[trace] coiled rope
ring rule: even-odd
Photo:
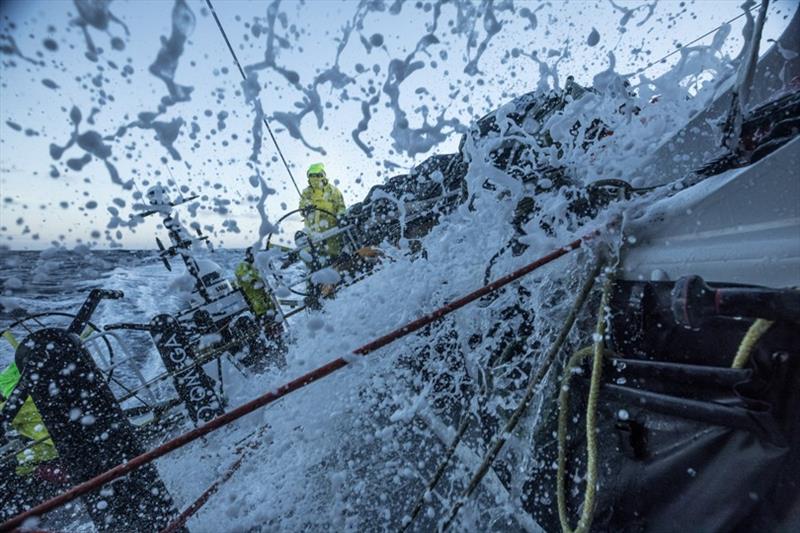
[[[604,285],[593,345],[579,350],[569,361],[565,369],[559,396],[558,439],[557,503],[562,533],[586,533],[591,525],[596,498],[598,461],[597,436],[597,407],[605,348],[604,343],[606,314],[612,281],[612,277],[608,275]],[[587,476],[581,515],[575,530],[570,525],[566,506],[565,487],[566,453],[566,437],[569,409],[569,383],[574,370],[588,355],[593,355],[592,371],[587,404],[586,423],[587,463]]]
[[[453,505],[442,529],[447,530],[452,524],[461,508],[479,485],[521,419],[528,409],[540,382],[545,377],[566,339],[602,268],[605,263],[604,259],[599,259],[581,288],[566,318],[558,335],[535,374],[531,374],[524,396],[502,430],[495,437],[481,464],[476,470],[463,494]]]

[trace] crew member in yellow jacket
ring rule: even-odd
[[[345,204],[341,193],[327,178],[323,163],[315,163],[308,168],[307,175],[309,186],[301,193],[300,208],[303,213],[305,226],[308,233],[323,233],[337,227],[337,217],[345,212]],[[339,255],[341,251],[341,240],[339,235],[327,239],[324,244],[315,245],[315,250],[327,256],[328,262]]]
[[[267,345],[263,345],[257,338],[251,338],[249,342],[249,354],[242,361],[246,366],[255,368],[259,371],[268,367],[285,367],[286,344],[283,337],[284,327],[280,319],[276,305],[255,263],[254,250],[250,247],[245,250],[245,259],[236,267],[235,272],[237,284],[245,298],[256,320],[261,326],[267,341]],[[254,331],[247,331],[248,325],[239,318],[233,326],[240,331],[243,337],[253,337]]]
[[[29,508],[65,489],[69,482],[68,476],[58,461],[58,452],[43,423],[41,415],[32,398],[28,396],[11,421],[4,419],[4,428],[20,440],[9,445],[7,439],[10,435],[3,434],[0,427],[0,445],[3,449],[4,456],[0,465],[0,522],[8,519],[24,509]],[[22,376],[13,362],[0,373],[0,414],[6,406],[6,403],[19,383]],[[15,350],[18,346],[18,342],[10,331],[5,331],[2,335]],[[18,449],[13,458],[6,455],[9,449]],[[20,451],[19,444],[25,446]]]
[[[28,440],[28,447],[19,452],[16,456],[17,461],[16,474],[20,476],[25,476],[32,473],[41,464],[52,460],[58,457],[55,446],[42,422],[41,417],[32,399],[28,397],[13,420],[11,425],[18,434]],[[0,374],[0,409],[2,409],[6,399],[10,396],[19,381],[20,377],[16,364],[12,363]]]

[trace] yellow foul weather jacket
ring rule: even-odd
[[[260,317],[269,311],[274,310],[274,305],[267,291],[262,278],[255,265],[245,261],[238,265],[235,271],[236,280],[244,295],[251,307],[254,314]]]
[[[315,208],[304,215],[305,228],[311,233],[323,233],[337,226],[337,221],[336,217],[345,211],[345,204],[341,193],[334,185],[329,182],[324,174],[324,167],[320,164],[314,164],[309,170],[309,186],[301,193],[300,209]],[[327,240],[325,247],[326,254],[335,258],[340,252],[340,240],[338,236]]]
[[[21,476],[29,474],[41,463],[55,459],[58,455],[55,446],[42,422],[41,417],[31,397],[28,397],[11,423],[12,427],[21,435],[32,442],[43,441],[32,445],[20,452],[16,456],[18,465],[15,472]],[[6,400],[11,394],[19,381],[20,377],[16,364],[12,363],[0,374],[0,411]]]

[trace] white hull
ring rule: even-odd
[[[657,202],[647,208],[647,215],[626,224],[626,236],[635,242],[626,244],[622,257],[624,277],[631,280],[675,280],[684,275],[697,274],[708,280],[778,287],[800,286],[800,161],[800,138],[796,138],[765,158],[748,167],[732,170],[710,178],[669,198]]]

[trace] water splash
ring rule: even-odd
[[[194,14],[184,0],[176,0],[171,14],[172,30],[169,40],[162,36],[161,41],[162,45],[154,62],[149,68],[150,73],[162,80],[166,85],[174,102],[183,102],[189,100],[193,87],[180,85],[174,82],[174,77],[187,40],[195,28],[196,19]]]
[[[189,100],[192,88],[174,83],[174,75],[184,50],[184,46],[195,25],[195,16],[184,0],[176,0],[171,15],[172,33],[169,39],[161,38],[162,46],[150,68],[150,73],[164,81],[171,96],[160,99],[157,112],[143,111],[138,114],[137,119],[117,128],[114,133],[105,136],[94,130],[79,133],[82,114],[78,106],[73,106],[69,116],[74,128],[69,141],[63,147],[53,143],[49,146],[52,159],[59,160],[65,151],[76,145],[85,152],[81,156],[69,159],[66,163],[69,168],[76,171],[81,170],[95,158],[102,160],[112,182],[126,190],[134,189],[134,179],[122,180],[116,166],[111,162],[112,152],[111,143],[124,137],[131,128],[153,130],[157,142],[164,148],[173,160],[182,160],[181,156],[174,145],[186,121],[179,116],[168,121],[156,120],[172,106]],[[108,10],[109,2],[102,1],[92,2],[76,0],[76,5],[80,3],[81,23],[89,41],[87,25],[106,31],[110,21],[119,22],[127,31],[127,27]],[[93,125],[95,116],[100,108],[92,108],[87,122]],[[92,44],[88,50],[96,52]]]
[[[533,31],[537,29],[538,25],[538,19],[536,15],[538,11],[545,7],[546,4],[540,4],[533,10],[526,6],[521,8],[518,13],[520,17],[524,18],[528,20],[528,24],[525,28],[525,30]]]
[[[113,22],[121,26],[124,29],[126,37],[130,35],[127,25],[113,14],[109,9],[112,0],[73,0],[78,12],[78,17],[71,22],[82,29],[87,47],[86,56],[90,61],[97,62],[99,58],[100,49],[96,47],[89,32],[89,26],[96,29],[110,34],[110,23]],[[113,36],[110,43],[113,49],[119,51],[125,49],[125,43],[120,37]]]
[[[593,27],[591,32],[587,38],[587,45],[591,47],[595,46],[599,43],[600,39],[600,35],[596,28]]]
[[[352,20],[346,25],[340,38],[333,64],[318,74],[310,85],[303,86],[298,73],[278,64],[276,43],[282,48],[291,48],[288,40],[276,34],[276,23],[280,14],[280,0],[275,0],[267,7],[266,25],[253,24],[254,35],[265,34],[265,42],[264,60],[244,67],[248,77],[255,72],[263,70],[271,70],[279,74],[295,89],[303,93],[303,98],[294,105],[300,111],[276,111],[272,113],[271,118],[282,125],[291,136],[301,142],[310,150],[325,155],[326,151],[320,146],[314,146],[307,140],[302,131],[302,121],[308,114],[313,114],[318,128],[322,128],[324,121],[324,113],[319,88],[323,85],[329,84],[334,89],[342,89],[354,81],[352,77],[343,73],[339,64],[342,53],[349,41],[353,30],[363,18],[366,12],[360,3]],[[255,143],[256,131],[254,124],[253,135]],[[253,94],[252,87],[249,95]]]
[[[412,53],[402,60],[398,59],[391,60],[389,64],[387,78],[383,86],[383,91],[389,98],[388,104],[394,114],[394,120],[391,135],[395,149],[412,157],[420,153],[424,153],[444,140],[448,136],[443,128],[448,127],[455,130],[460,128],[460,123],[457,118],[445,119],[443,110],[434,123],[429,125],[426,118],[421,128],[410,128],[407,112],[400,107],[400,85],[414,72],[423,68],[423,62],[415,59],[416,55],[431,45],[440,43],[434,34],[427,34],[420,39]]]
[[[478,45],[474,55],[468,62],[464,69],[465,73],[472,76],[480,73],[478,66],[481,57],[485,52],[492,38],[502,30],[503,24],[497,20],[497,16],[495,12],[494,0],[484,0],[482,5],[483,11],[482,21],[484,30],[486,34],[483,41]],[[513,9],[513,4],[507,2],[503,2],[502,7],[497,8],[498,10],[507,9]],[[476,38],[476,33],[473,29],[469,36],[468,43],[472,43]],[[468,46],[468,58],[470,54],[470,49]]]
[[[0,35],[0,53],[8,55],[16,56],[34,65],[44,65],[44,61],[38,61],[22,53],[13,37],[9,34],[4,33]]]
[[[271,195],[275,193],[275,190],[269,187],[257,167],[255,173],[250,179],[251,183],[255,182],[260,190],[260,196],[256,208],[260,217],[260,222],[257,242],[253,244],[256,249],[264,249],[266,245],[266,239],[269,234],[279,231],[279,228],[269,221],[269,217],[266,211],[266,199]]]
[[[252,107],[254,111],[253,124],[251,128],[252,140],[252,148],[250,157],[250,161],[255,162],[259,162],[259,155],[261,151],[262,143],[263,125],[265,117],[259,97],[261,89],[258,79],[258,72],[255,71],[248,73],[247,77],[241,84],[245,101],[248,104]]]
[[[103,137],[97,131],[89,130],[80,134],[79,128],[82,118],[82,113],[76,105],[70,110],[70,119],[73,124],[73,131],[67,143],[63,147],[51,142],[49,150],[51,157],[55,160],[59,160],[66,150],[77,144],[85,153],[81,156],[67,160],[67,166],[74,170],[79,171],[95,157],[103,161],[113,183],[129,190],[133,188],[133,179],[123,181],[120,177],[119,173],[110,160],[112,152],[110,146],[104,143]]]
[[[608,0],[609,4],[616,10],[622,13],[622,15],[618,23],[618,32],[621,34],[626,32],[627,30],[626,26],[634,17],[639,10],[647,10],[645,16],[635,25],[640,27],[644,25],[654,14],[657,2],[647,3],[631,8],[624,6],[617,5],[613,0]]]
[[[358,147],[365,153],[368,158],[372,158],[373,148],[369,146],[361,139],[360,135],[368,130],[369,123],[372,117],[371,107],[377,105],[380,99],[380,95],[376,95],[370,99],[362,101],[361,106],[362,117],[355,128],[351,133],[352,138]]]
[[[280,46],[286,48],[290,47],[287,40],[276,33],[275,24],[279,16],[280,0],[275,0],[267,7],[266,26],[258,24],[253,24],[253,33],[257,36],[263,32],[265,36],[264,60],[244,67],[248,80],[257,80],[251,76],[261,70],[272,70],[282,76],[292,86],[304,94],[305,98],[295,105],[301,110],[297,112],[277,112],[272,115],[273,119],[284,125],[291,136],[299,140],[311,150],[324,154],[324,150],[320,147],[313,146],[306,140],[301,131],[300,124],[304,116],[311,112],[316,115],[318,126],[322,125],[322,110],[320,104],[320,97],[311,87],[305,88],[301,85],[299,73],[278,65],[276,43]],[[254,149],[252,158],[257,158],[256,141],[260,150],[261,142],[256,140],[257,133],[260,140],[261,128],[254,122],[253,131]],[[247,102],[252,103],[258,96],[252,83],[248,83],[248,90],[245,94]],[[263,111],[259,102],[256,111],[257,116],[263,117]]]

